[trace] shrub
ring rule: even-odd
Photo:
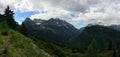
[[[1,34],[5,36],[9,34],[8,31],[2,31]]]
[[[9,34],[8,31],[9,33],[9,28],[7,24],[5,23],[7,22],[2,22],[4,23],[0,23],[0,30],[2,31],[0,31],[2,35],[6,35],[5,36]]]

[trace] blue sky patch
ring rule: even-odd
[[[82,27],[88,26],[86,25],[88,24],[82,21],[81,21],[74,26],[79,29]]]
[[[26,12],[22,12],[19,10],[18,10],[13,13],[15,13],[14,17],[16,21],[20,24],[26,19],[24,18],[30,17],[32,15],[39,13],[39,12],[32,11]]]
[[[69,15],[73,18],[79,17],[77,15],[72,13],[72,14]]]

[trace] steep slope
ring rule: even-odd
[[[4,24],[6,23],[0,23],[0,57],[50,57],[50,55],[43,50],[38,48],[37,45],[34,44],[32,40],[24,36],[18,32],[15,31],[11,29],[6,25]]]
[[[50,42],[41,40],[32,36],[31,34],[31,36],[27,36],[27,37],[23,35],[17,31],[11,29],[5,24],[7,23],[0,23],[0,57],[73,57],[77,56],[80,57],[84,55],[80,53],[73,53],[71,48],[66,47],[61,45],[59,45],[55,43]]]
[[[26,19],[24,22],[26,26],[26,27],[28,30],[30,32],[34,35],[36,36],[44,39],[47,40],[59,43],[64,43],[68,41],[69,39],[70,38],[75,36],[79,34],[79,30],[78,30],[72,25],[63,20],[57,19],[53,19],[53,18],[49,20],[45,20],[35,19],[34,20]]]
[[[98,46],[103,47],[104,47],[109,44],[108,43],[109,41],[113,41],[112,42],[114,46],[120,45],[120,32],[110,28],[98,25],[92,25],[94,26],[89,26],[85,27],[84,31],[76,38],[75,37],[72,41],[71,39],[71,44],[74,46],[83,46],[84,47],[89,45],[93,39],[96,39],[98,43]]]

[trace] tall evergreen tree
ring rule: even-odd
[[[87,57],[98,57],[98,52],[97,54],[98,50],[97,43],[95,39],[93,39],[92,42],[88,47],[88,49],[86,53]]]
[[[7,8],[5,10],[4,15],[7,22],[7,23],[11,28],[16,29],[16,23],[14,19],[14,15],[13,17],[14,13],[13,12],[9,7],[8,5]]]

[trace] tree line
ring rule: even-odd
[[[0,14],[0,22],[5,21],[8,25],[10,28],[15,29],[17,28],[17,22],[15,20],[13,14],[14,16],[14,13],[10,8],[8,5],[4,12],[4,14]]]

